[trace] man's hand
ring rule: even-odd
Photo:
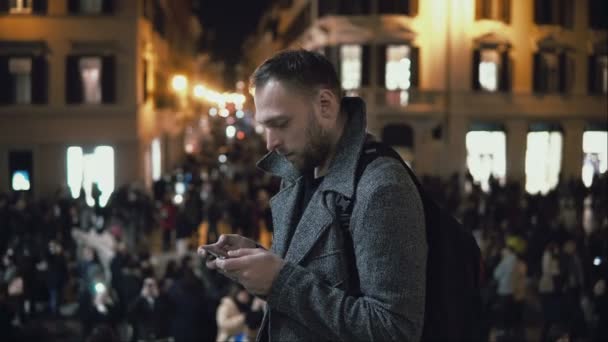
[[[252,295],[263,296],[268,295],[272,285],[285,263],[285,261],[271,252],[260,248],[243,248],[235,250],[228,251],[230,257],[226,259],[214,260],[216,268],[231,278],[236,280],[246,288]]]
[[[212,245],[219,249],[222,249],[226,251],[237,250],[243,248],[256,248],[256,243],[252,240],[239,235],[233,234],[226,234],[220,236],[217,242]],[[216,259],[209,260],[210,255],[201,247],[198,248],[198,254],[208,259],[206,262],[206,266],[211,269],[217,269],[216,263]]]

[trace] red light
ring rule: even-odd
[[[245,133],[242,131],[238,131],[237,135],[236,136],[238,140],[243,140],[245,137]]]

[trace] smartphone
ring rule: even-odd
[[[203,245],[202,248],[208,253],[212,256],[219,259],[224,259],[228,258],[228,256],[227,251],[224,250],[214,245]]]

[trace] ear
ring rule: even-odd
[[[318,102],[320,107],[320,114],[322,118],[327,119],[334,119],[338,117],[339,111],[339,100],[336,96],[332,91],[328,89],[323,88],[319,90],[318,98]]]

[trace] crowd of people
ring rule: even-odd
[[[233,232],[255,239],[268,247],[273,226],[268,202],[280,184],[251,167],[264,151],[263,143],[234,141],[227,147],[213,147],[188,158],[178,170],[155,183],[150,193],[133,184],[116,190],[105,208],[87,206],[84,194],[74,200],[66,190],[58,191],[54,198],[34,201],[24,192],[0,194],[0,329],[8,341],[43,337],[51,333],[43,322],[77,321],[78,328],[68,331],[66,341],[75,334],[88,341],[133,341],[252,340],[262,317],[263,302],[215,271],[207,270],[199,258],[190,254],[199,241],[215,241],[220,233]],[[564,181],[548,194],[527,195],[520,184],[502,184],[492,179],[489,192],[484,192],[469,176],[462,179],[456,175],[447,181],[429,177],[420,177],[429,193],[450,210],[473,232],[482,253],[483,340],[524,340],[535,328],[541,341],[585,340],[592,341],[608,335],[606,316],[606,276],[608,272],[608,175],[596,177],[590,189],[577,180]],[[152,236],[161,236],[159,251],[151,250]]]

